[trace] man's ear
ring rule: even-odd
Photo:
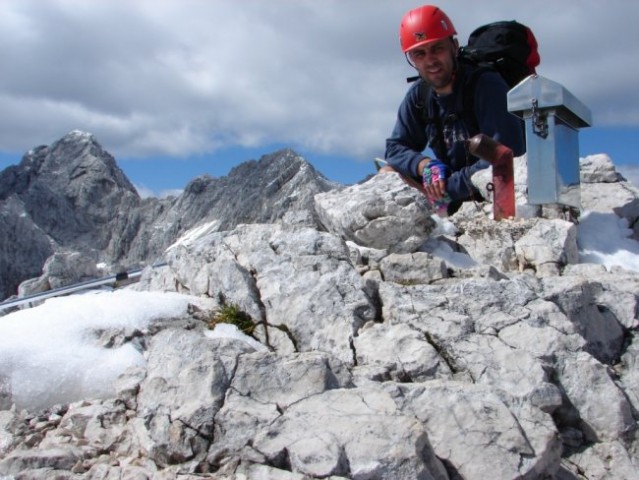
[[[455,37],[451,37],[452,42],[454,46],[455,51],[459,50],[459,43],[457,38]]]

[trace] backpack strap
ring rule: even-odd
[[[466,75],[462,88],[462,93],[458,100],[458,110],[467,126],[469,138],[479,133],[479,125],[475,110],[475,96],[477,83],[481,75],[489,71],[495,71],[490,65],[480,64],[479,65],[470,67],[473,68]]]
[[[431,102],[432,88],[426,81],[420,79],[418,87],[418,99],[416,106],[419,110],[421,114],[421,120],[425,128],[433,127],[434,135],[428,145],[438,158],[443,159],[448,159],[448,155],[445,146],[443,131],[443,123],[438,111],[435,109],[431,108],[432,104]]]

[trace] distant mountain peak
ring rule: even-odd
[[[15,201],[5,204],[7,219],[0,227],[0,244],[7,245],[4,258],[0,258],[0,298],[12,294],[21,281],[40,274],[44,259],[58,251],[78,251],[111,265],[133,265],[152,261],[187,230],[202,222],[214,222],[222,229],[231,229],[240,223],[268,223],[278,221],[290,212],[313,212],[313,195],[336,187],[289,147],[236,166],[226,177],[213,178],[205,174],[195,178],[185,187],[184,194],[172,199],[141,198],[112,155],[105,150],[91,133],[79,130],[73,130],[49,146],[39,146],[26,153],[21,163],[0,172],[0,202],[13,196]],[[16,265],[13,261],[21,250],[21,242],[9,226],[23,224],[22,228],[47,248],[35,248]],[[309,214],[303,218],[313,223],[313,215]]]

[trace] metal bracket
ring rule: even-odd
[[[533,133],[545,139],[548,135],[549,129],[547,121],[547,114],[540,111],[538,107],[538,102],[537,98],[532,98],[532,117],[533,121],[532,123]]]

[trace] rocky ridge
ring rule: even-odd
[[[141,199],[135,189],[117,165],[114,158],[87,132],[73,131],[50,146],[37,147],[26,154],[19,165],[10,167],[0,173],[0,300],[15,294],[19,284],[25,280],[43,275],[43,279],[23,286],[22,295],[119,272],[123,268],[152,264],[161,256],[163,251],[189,229],[201,222],[214,219],[218,230],[229,229],[240,223],[275,222],[284,215],[293,215],[297,212],[312,212],[313,195],[336,187],[291,150],[284,150],[265,156],[258,161],[248,161],[232,170],[227,177],[215,178],[204,175],[192,180],[179,197]],[[69,256],[73,256],[73,263],[81,257],[86,268],[70,268]],[[88,267],[95,264],[107,265],[103,271]],[[300,221],[313,222],[311,218],[300,217]]]
[[[579,225],[556,216],[492,221],[490,202],[465,205],[442,229],[421,197],[393,175],[383,175],[357,185],[313,194],[312,210],[277,216],[276,221],[239,224],[222,229],[215,217],[195,226],[165,251],[166,266],[146,270],[133,291],[178,292],[198,299],[178,317],[157,319],[149,328],[137,331],[94,332],[104,349],[132,343],[145,354],[146,366],[132,369],[119,379],[110,397],[28,410],[12,403],[10,387],[0,393],[0,475],[21,479],[99,479],[132,478],[177,479],[438,479],[639,479],[638,429],[639,273],[579,262]],[[611,159],[601,155],[581,159],[583,209],[625,219],[637,235],[639,191],[616,174]],[[251,318],[258,347],[238,340],[210,338],[206,319],[226,305],[234,305]],[[490,173],[474,179],[483,189]],[[439,249],[447,249],[446,260],[436,255]]]

